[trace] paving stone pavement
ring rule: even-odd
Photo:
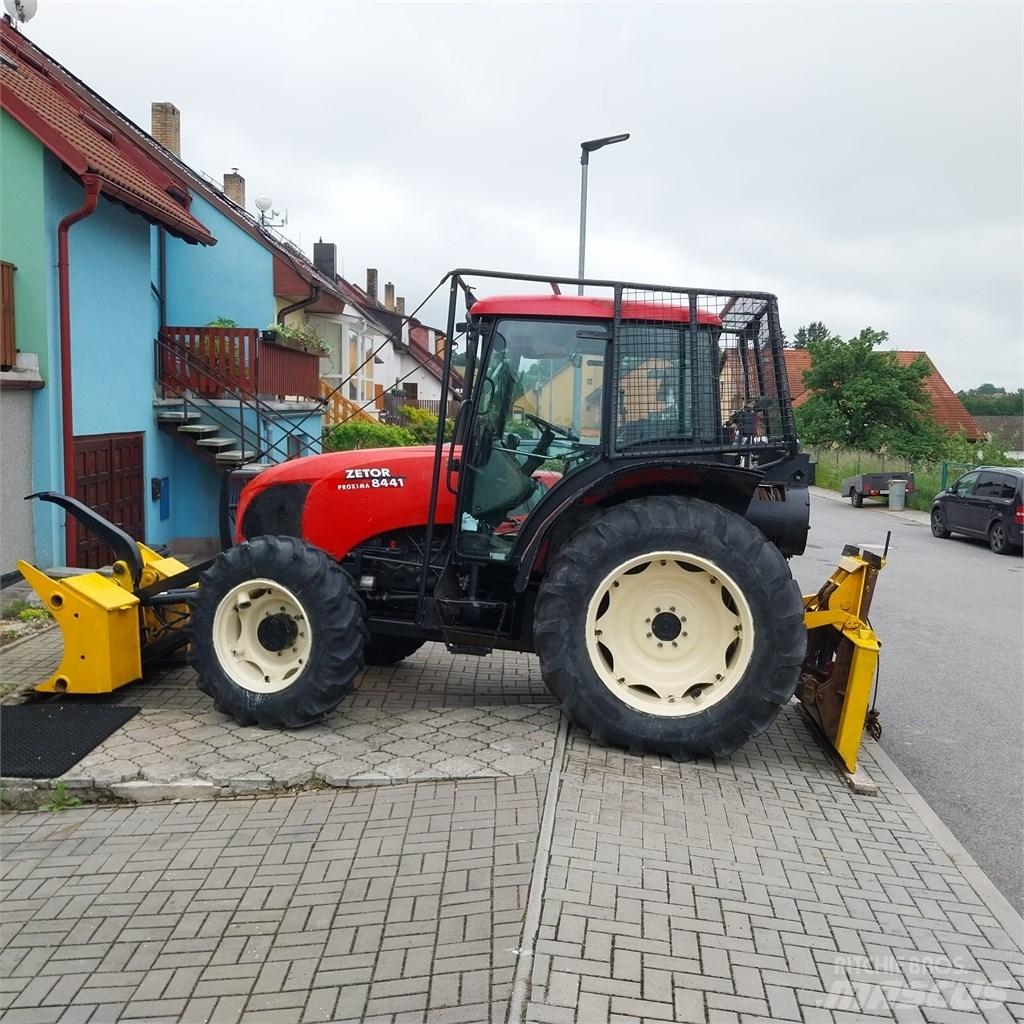
[[[453,775],[509,775],[145,806],[99,806],[3,815],[0,869],[0,1024],[133,1021],[223,1022],[359,1021],[368,1024],[609,1024],[899,1021],[903,1022],[1024,1021],[1024,933],[1021,922],[876,745],[867,741],[861,760],[882,791],[876,798],[852,795],[795,706],[787,707],[770,731],[726,761],[684,764],[599,748],[575,733],[554,765],[555,720],[532,657],[455,658],[427,647],[399,668],[365,672],[354,696],[322,730],[287,734],[238,729],[210,709],[184,669],[174,669],[123,696],[145,710],[132,721],[151,735],[115,734],[105,754],[158,772],[170,764],[206,766],[203,744],[215,738],[285,783],[286,767],[304,771],[325,751],[358,750],[392,783],[403,755],[436,770],[427,751],[443,752]],[[280,755],[291,742],[311,745],[296,759]]]
[[[848,791],[793,704],[766,734],[723,763],[680,764],[596,747],[580,736],[571,737],[558,802],[525,1020],[550,1024],[791,1021],[811,1022],[1024,1020],[1024,952],[1020,919],[1011,911],[1001,920],[994,916],[987,885],[975,883],[962,847],[952,854],[894,782],[870,741],[861,760],[883,789],[879,797],[856,796]]]
[[[213,708],[210,698],[196,688],[194,671],[184,665],[162,670],[112,695],[118,702],[141,707],[141,712],[59,779],[68,789],[85,798],[104,796],[140,801],[187,795],[196,798],[270,791],[317,781],[333,786],[354,786],[461,778],[513,777],[543,769],[550,760],[558,713],[541,679],[535,657],[501,651],[488,658],[451,656],[440,644],[428,644],[396,667],[367,669],[358,680],[355,692],[319,725],[291,732],[242,727]],[[29,686],[55,669],[62,651],[59,630],[11,650],[4,658],[3,679],[16,686]],[[10,800],[37,805],[39,792],[51,783],[3,780]],[[7,703],[25,698],[11,695]]]
[[[3,903],[0,962],[0,1020],[7,1024],[124,1021],[271,1024],[330,1021],[486,1021],[503,1019],[536,844],[540,796],[535,775],[510,780],[465,781],[160,806],[79,808],[58,814],[24,813],[5,818],[0,893]]]

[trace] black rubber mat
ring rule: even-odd
[[[63,774],[136,714],[140,708],[102,704],[48,702],[37,704],[0,706],[0,775],[10,778],[44,779],[57,777]]]

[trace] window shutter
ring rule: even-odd
[[[13,277],[16,266],[7,262],[0,262],[0,369],[7,370],[16,363],[16,354],[14,296],[14,284]]]

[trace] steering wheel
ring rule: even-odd
[[[574,434],[569,430],[551,423],[531,414],[524,412],[524,417],[530,421],[543,432],[548,432],[574,442],[578,442],[580,439],[578,435]]]

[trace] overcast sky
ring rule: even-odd
[[[412,308],[453,265],[573,275],[578,254],[579,141],[628,130],[633,138],[591,158],[587,274],[686,285],[775,291],[787,333],[814,319],[848,337],[867,325],[890,331],[891,347],[927,350],[955,390],[988,381],[1010,388],[1024,384],[1022,228],[1022,7],[1019,3],[439,4],[154,0],[43,0],[25,33],[144,128],[152,100],[170,100],[181,109],[183,159],[216,178],[235,165],[247,180],[248,201],[263,191],[290,214],[287,234],[308,252],[318,236],[337,242],[346,278],[364,284],[366,266],[375,266]],[[441,305],[430,306],[431,319],[443,321]]]

